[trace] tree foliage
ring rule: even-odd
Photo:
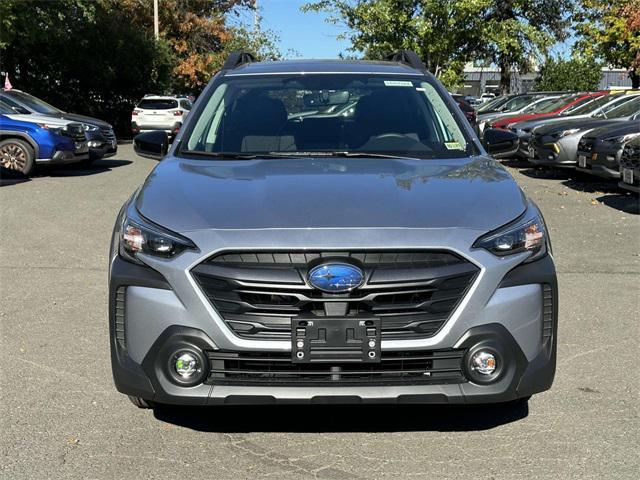
[[[629,69],[630,74],[634,88],[640,88],[640,5],[637,0],[581,0],[581,9],[578,16],[576,29],[579,39],[576,46],[578,50],[588,52],[601,58],[611,66]]]
[[[460,82],[464,64],[469,61],[490,60],[500,66],[502,75],[501,85],[503,90],[509,90],[511,70],[515,68],[524,73],[530,68],[533,58],[544,56],[552,44],[566,37],[566,28],[569,24],[568,14],[572,8],[572,0],[317,0],[303,7],[308,11],[326,11],[330,13],[329,21],[342,24],[348,29],[343,36],[352,40],[352,50],[364,53],[365,57],[378,58],[384,53],[400,49],[412,49],[420,55],[429,70],[451,85]]]
[[[581,57],[567,60],[560,58],[549,58],[540,69],[540,75],[536,80],[534,89],[538,91],[565,91],[569,90],[590,91],[597,89],[601,76],[601,65],[592,57]]]
[[[254,0],[162,0],[160,11],[160,40],[153,39],[153,2],[146,0],[65,0],[47,1],[1,0],[0,5],[0,71],[8,72],[15,87],[32,93],[63,109],[97,116],[116,123],[121,132],[128,132],[131,108],[145,93],[183,93],[198,92],[221,66],[229,51],[239,47],[248,47],[271,58],[278,55],[274,37],[268,32],[249,32],[229,21],[239,10],[252,8]]]

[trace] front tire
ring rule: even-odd
[[[25,141],[13,138],[0,141],[0,165],[3,175],[12,176],[23,176],[28,177],[34,168],[35,162],[35,154],[33,148]]]

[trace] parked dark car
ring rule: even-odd
[[[454,99],[463,112],[468,121],[475,127],[476,123],[476,112],[474,108],[465,100],[464,96],[456,94],[452,94],[453,99]]]
[[[539,126],[534,129],[531,144],[534,154],[529,160],[532,164],[559,167],[574,167],[578,161],[577,154],[579,141],[592,130],[604,127],[618,128],[628,126],[631,120],[635,119],[640,111],[640,95],[630,101],[609,112],[607,118],[580,118]],[[612,167],[617,173],[617,164],[613,163]]]
[[[634,96],[617,94],[612,94],[599,97],[592,101],[573,110],[550,117],[537,118],[508,125],[509,129],[516,134],[519,138],[520,147],[517,156],[523,158],[534,158],[534,150],[530,143],[533,130],[539,127],[551,127],[569,122],[575,122],[576,124],[582,121],[587,122],[596,119],[606,119],[611,111],[625,103],[634,99]]]
[[[13,108],[16,113],[26,114],[27,113],[35,113],[63,119],[81,123],[84,125],[86,135],[89,147],[89,158],[84,162],[90,162],[101,158],[110,157],[116,154],[117,150],[117,140],[112,126],[108,123],[95,118],[62,111],[44,101],[25,92],[18,90],[13,89],[0,91],[0,99],[6,104]]]
[[[584,135],[579,142],[577,156],[577,170],[586,173],[606,178],[620,178],[619,163],[624,146],[629,141],[640,135],[640,116],[639,118],[619,125],[609,125],[597,128]]]
[[[640,135],[625,144],[619,163],[620,169],[620,178],[619,187],[636,193],[640,193]]]

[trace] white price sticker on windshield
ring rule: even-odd
[[[384,81],[385,86],[406,87],[413,87],[413,83],[410,81],[389,80],[388,80]]]

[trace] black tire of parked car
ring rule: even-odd
[[[35,164],[35,153],[33,149],[28,143],[23,140],[14,138],[11,138],[0,141],[0,172],[3,177],[10,177],[21,176],[28,177],[33,169]]]

